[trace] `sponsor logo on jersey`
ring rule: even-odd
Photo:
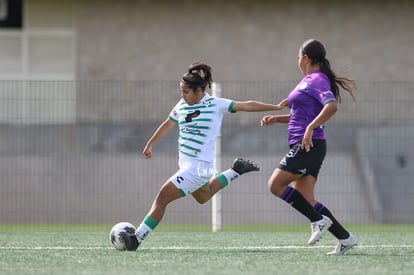
[[[203,102],[203,104],[206,108],[207,107],[213,103],[210,101],[213,101],[213,98],[210,98],[208,99]]]
[[[185,118],[185,121],[188,122],[192,122],[193,118],[194,118],[198,117],[201,113],[201,111],[199,110],[195,110],[194,112],[188,113],[187,114]]]

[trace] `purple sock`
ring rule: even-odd
[[[293,188],[289,186],[288,185],[280,197],[282,199],[288,203],[294,208],[309,219],[312,223],[319,220],[323,218],[322,217],[303,196],[302,194]]]
[[[315,206],[314,204],[314,209],[319,213],[328,217],[332,220],[333,223],[329,230],[337,239],[346,239],[349,237],[349,233],[336,219],[329,210],[329,209],[325,207],[322,203],[318,202],[316,202]]]

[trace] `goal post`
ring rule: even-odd
[[[221,213],[222,215],[221,206],[221,190],[212,197],[212,231],[217,232],[221,231],[222,221]],[[214,169],[215,173],[219,173],[222,169],[221,160],[221,129],[220,129],[217,137],[215,149],[214,162]],[[212,84],[212,96],[217,97],[221,97],[221,84],[214,82]]]

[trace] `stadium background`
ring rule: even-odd
[[[337,72],[351,75],[358,82],[357,103],[355,107],[345,94],[338,113],[327,125],[329,152],[317,186],[318,197],[346,223],[413,223],[414,191],[412,180],[414,164],[414,147],[410,145],[414,134],[414,98],[412,34],[414,3],[409,1],[212,1],[112,1],[28,0],[22,2],[22,26],[0,25],[0,222],[7,223],[113,223],[123,220],[137,223],[147,211],[160,185],[177,169],[176,132],[170,134],[154,146],[154,159],[144,160],[140,153],[146,141],[179,98],[178,81],[190,63],[203,58],[213,66],[215,81],[222,85],[222,96],[239,100],[255,99],[275,103],[285,97],[301,76],[297,66],[297,51],[303,41],[311,36],[320,40],[327,46],[328,57]],[[267,192],[267,179],[286,150],[286,130],[284,124],[262,129],[258,124],[262,114],[227,115],[223,124],[223,169],[229,165],[235,156],[251,158],[260,164],[262,172],[245,176],[222,192],[223,224],[266,224],[303,223],[304,219],[287,205]],[[199,205],[190,197],[172,203],[163,223],[207,224],[211,222],[211,204]]]

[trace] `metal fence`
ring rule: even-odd
[[[121,220],[139,221],[146,214],[159,187],[177,169],[176,130],[171,133],[154,146],[154,157],[146,161],[140,154],[147,140],[179,99],[178,81],[61,81],[1,80],[0,85],[0,222],[5,223],[110,223]],[[341,221],[349,223],[414,223],[414,186],[412,182],[414,167],[414,147],[410,145],[414,135],[414,82],[359,82],[356,96],[358,101],[355,106],[347,95],[343,93],[343,102],[334,118],[327,124],[328,154],[317,184],[317,197],[333,211]],[[222,191],[223,224],[279,224],[303,222],[303,218],[282,201],[270,194],[267,188],[268,178],[287,149],[286,125],[261,128],[259,122],[264,113],[239,113],[227,115],[224,119],[222,130],[222,164],[225,169],[236,156],[250,158],[259,163],[262,171],[241,177],[237,182]],[[239,100],[252,99],[275,103],[283,99],[296,84],[291,82],[232,82],[221,82],[223,97]],[[198,205],[190,196],[170,204],[163,223],[182,223],[209,224],[211,220],[211,204]]]

